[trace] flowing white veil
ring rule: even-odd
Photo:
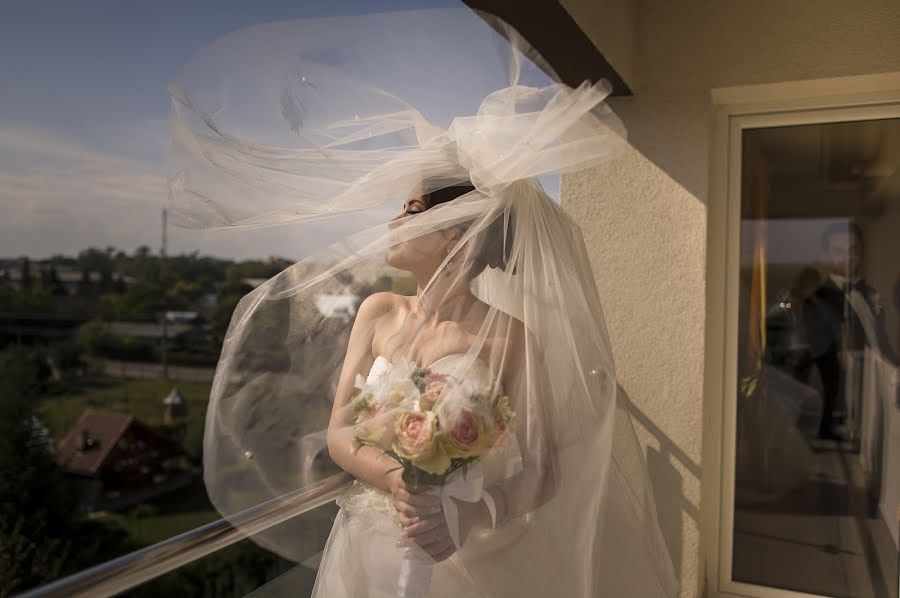
[[[609,91],[605,83],[565,86],[511,27],[463,9],[403,12],[266,24],[229,34],[197,57],[172,86],[174,141],[169,194],[178,223],[192,227],[256,227],[297,223],[297,233],[324,246],[246,295],[235,310],[224,344],[208,407],[204,452],[205,483],[215,505],[225,517],[336,472],[332,458],[347,451],[361,425],[349,402],[382,361],[399,373],[407,363],[459,381],[480,380],[508,395],[515,420],[511,439],[482,458],[485,488],[497,499],[498,520],[468,535],[453,558],[436,566],[429,596],[674,596],[678,586],[659,530],[647,472],[626,406],[617,396],[612,354],[593,276],[579,227],[546,192],[541,179],[592,166],[619,153],[626,143],[621,123],[603,103]],[[378,492],[357,483],[339,502],[342,507],[324,554],[316,590],[317,596],[391,596],[402,552],[395,547],[399,532]],[[253,536],[259,544],[298,562],[312,555],[289,521]],[[421,198],[422,212],[394,219],[409,197]],[[378,416],[389,418],[409,407],[405,403]]]

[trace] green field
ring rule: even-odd
[[[165,380],[109,380],[85,387],[78,392],[39,398],[37,408],[38,415],[58,442],[87,409],[109,410],[128,414],[151,427],[163,426],[164,407],[162,402],[174,385],[178,387],[187,402],[189,427],[200,423],[204,420],[211,387],[210,382],[177,382]]]
[[[208,500],[202,480],[198,478],[191,485],[164,495],[150,502],[143,508],[139,507],[131,509],[123,513],[110,513],[105,516],[115,521],[127,530],[131,537],[143,545],[153,544],[214,521],[220,517]]]
[[[141,422],[152,427],[163,427],[164,407],[162,401],[176,384],[188,404],[188,436],[185,440],[185,445],[199,445],[211,383],[177,382],[162,380],[120,380],[110,379],[82,388],[79,392],[38,398],[37,414],[50,431],[55,441],[59,441],[87,409],[109,410],[132,415]],[[168,493],[140,506],[121,513],[111,513],[104,516],[121,524],[137,542],[143,545],[155,543],[218,519],[218,514],[208,500],[202,481],[198,478],[188,486]],[[197,454],[199,446],[186,446],[189,453]]]
[[[61,439],[86,409],[110,410],[132,415],[142,422],[153,427],[163,426],[163,400],[176,382],[160,380],[107,380],[101,384],[85,387],[79,392],[38,398],[37,412],[57,442]],[[142,505],[120,512],[101,515],[122,525],[134,539],[142,545],[155,543],[218,519],[219,515],[209,501],[202,480],[198,477],[187,487],[167,493]],[[210,383],[177,382],[177,386],[188,403],[188,429],[185,444],[189,453],[196,455],[197,445],[202,438],[206,407],[210,390]],[[319,509],[304,516],[304,520],[310,520],[310,543],[323,545],[333,518],[333,507]]]
[[[298,595],[308,594],[315,577],[315,570],[296,566],[245,540],[141,586],[129,594],[142,597],[164,595],[213,595],[230,596],[247,595],[290,569],[291,574],[279,579]],[[87,409],[109,410],[129,414],[151,427],[164,427],[164,408],[162,401],[176,383],[162,380],[124,380],[108,379],[69,393],[38,397],[36,412],[58,442]],[[123,511],[98,513],[91,516],[112,522],[127,533],[132,546],[149,546],[217,520],[221,517],[209,501],[202,479],[198,475],[189,485]],[[309,558],[323,549],[337,509],[332,502],[283,524],[295,538],[294,549],[301,559]],[[177,386],[188,403],[188,424],[184,444],[195,458],[200,453],[190,449],[201,441],[210,383],[177,382]]]

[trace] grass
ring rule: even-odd
[[[74,392],[37,398],[37,412],[57,443],[77,421],[83,412],[89,408],[116,411],[132,415],[142,422],[153,427],[163,425],[164,407],[162,402],[176,382],[161,380],[126,380],[109,379]],[[137,543],[144,545],[156,543],[221,518],[208,499],[202,480],[197,478],[188,486],[168,493],[123,512],[108,513],[103,516],[120,524]],[[333,520],[335,508],[333,504],[320,507],[296,519],[290,524],[310,547],[311,555],[324,545]],[[207,383],[178,382],[177,385],[188,404],[188,427],[199,426],[201,435],[211,384]]]
[[[132,415],[141,422],[152,427],[163,426],[164,407],[162,402],[174,386],[178,386],[188,405],[188,421],[204,420],[211,387],[210,382],[179,382],[164,380],[108,380],[71,393],[38,398],[37,413],[58,442],[77,421],[83,412],[88,409],[108,410]]]
[[[166,494],[147,503],[157,510],[155,514],[141,514],[140,508],[134,508],[122,513],[110,513],[105,516],[122,525],[135,540],[144,545],[153,544],[214,521],[220,517],[208,500],[202,480],[197,479],[189,486]]]
[[[188,404],[188,425],[202,427],[211,386],[208,382],[177,382],[165,380],[129,380],[107,379],[69,393],[37,398],[37,412],[57,443],[78,420],[86,409],[108,410],[132,415],[141,422],[152,427],[164,426],[164,406],[162,402],[176,384]],[[218,519],[219,515],[209,501],[202,480],[196,478],[190,485],[163,495],[140,506],[121,513],[110,513],[104,516],[121,524],[136,541],[143,545],[153,544]]]

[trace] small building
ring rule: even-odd
[[[256,277],[247,277],[240,280],[243,284],[248,286],[253,289],[257,288],[269,280],[268,278]]]
[[[81,508],[86,512],[123,509],[188,484],[194,475],[180,445],[166,435],[136,420],[133,416],[109,411],[86,410],[61,441],[57,451],[57,462],[71,474],[82,481]]]
[[[164,316],[168,324],[190,325],[199,324],[201,321],[201,316],[199,312],[195,311],[174,311],[170,310],[165,312]]]
[[[187,403],[177,386],[173,387],[170,393],[163,399],[164,411],[164,421],[168,424],[172,424],[183,421],[188,415]]]
[[[356,313],[356,306],[359,299],[357,295],[350,293],[344,293],[342,294],[322,294],[316,297],[316,302],[317,308],[322,315],[327,318],[336,318],[348,321],[354,317]]]

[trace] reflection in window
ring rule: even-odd
[[[744,131],[741,206],[739,330],[733,578],[738,581],[830,596],[897,596],[898,539],[900,508],[900,405],[898,401],[897,349],[900,345],[900,234],[900,119],[758,129]]]

